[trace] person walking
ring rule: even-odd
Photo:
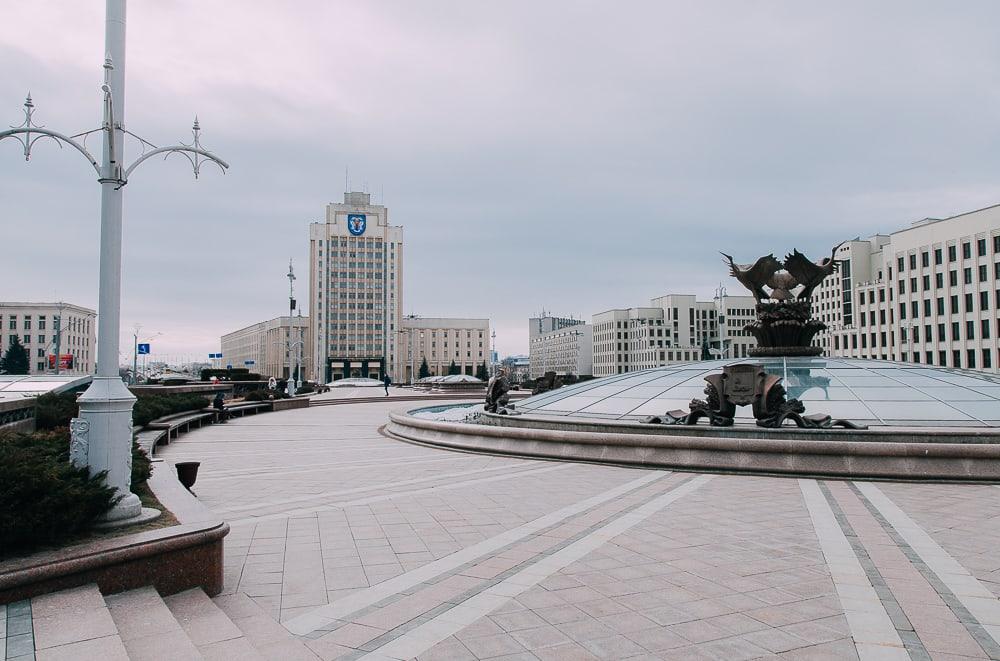
[[[388,388],[391,383],[391,379],[387,373],[384,375],[382,380],[384,385],[385,391],[385,396],[388,397],[389,393]]]

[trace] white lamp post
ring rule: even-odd
[[[130,492],[131,472],[132,412],[135,399],[118,374],[122,251],[123,188],[136,167],[154,155],[180,153],[190,160],[196,179],[204,162],[211,161],[226,169],[229,165],[200,146],[200,125],[195,118],[192,143],[159,147],[127,131],[125,121],[125,66],[126,0],[106,0],[105,81],[103,85],[103,122],[100,128],[69,137],[33,123],[34,106],[29,93],[24,106],[25,119],[21,126],[0,132],[0,140],[11,136],[22,144],[25,159],[29,161],[32,148],[37,141],[47,137],[74,148],[84,156],[95,170],[102,188],[97,372],[89,388],[80,398],[80,419],[75,419],[72,427],[71,462],[88,468],[92,474],[107,470],[106,483],[117,490],[121,500],[103,517],[107,524],[124,524],[144,518],[139,497]],[[101,132],[103,144],[102,160],[99,164],[78,138]],[[124,144],[126,135],[136,137],[144,152],[128,166],[124,166]]]

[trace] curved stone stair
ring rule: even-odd
[[[104,597],[96,585],[87,585],[0,606],[0,660],[39,661],[241,661],[319,661],[320,657],[278,623],[250,597],[240,594],[210,598],[199,588],[163,598],[150,586]]]

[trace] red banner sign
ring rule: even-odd
[[[62,354],[60,357],[60,369],[68,370],[73,368],[74,358],[72,354]],[[55,364],[56,356],[51,354],[48,357],[49,369],[55,369]]]

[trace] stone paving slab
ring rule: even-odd
[[[203,461],[195,492],[233,525],[226,543],[226,594],[252,601],[260,610],[254,617],[269,617],[321,659],[934,659],[1000,659],[1000,489],[989,485],[868,483],[740,475],[703,475],[456,453],[404,443],[379,434],[388,412],[416,406],[389,402],[305,409],[241,419],[195,431],[164,449],[164,459]]]

